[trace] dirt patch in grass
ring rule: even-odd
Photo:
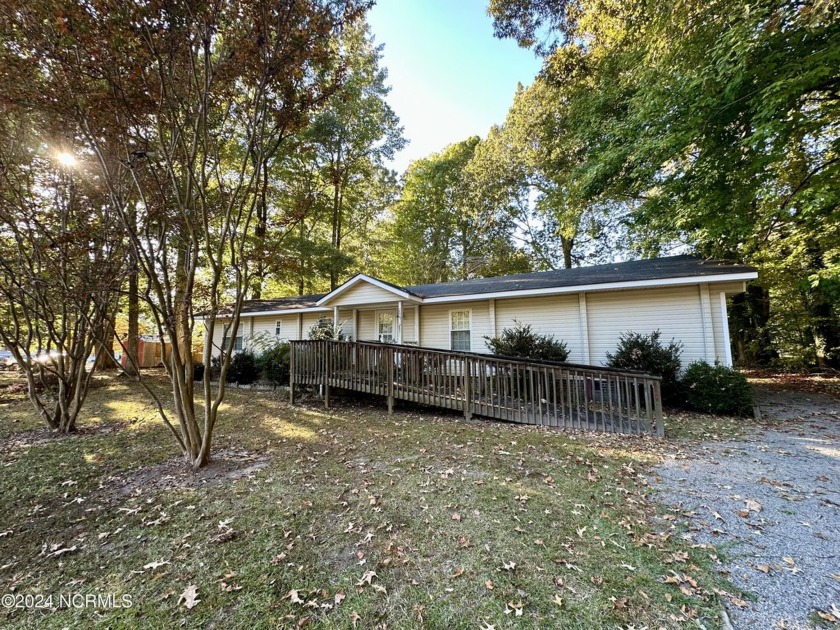
[[[116,490],[122,494],[135,494],[138,490],[145,492],[152,490],[194,489],[200,487],[213,487],[255,474],[269,465],[269,459],[263,455],[242,450],[225,449],[214,454],[211,462],[206,467],[196,470],[186,464],[183,458],[178,457],[111,478],[108,486],[111,491]]]
[[[12,452],[19,449],[30,448],[34,446],[70,439],[82,439],[87,436],[112,434],[123,430],[127,424],[122,422],[105,422],[97,425],[82,426],[72,433],[65,433],[44,427],[12,433],[0,439],[0,451]]]

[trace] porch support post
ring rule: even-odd
[[[339,307],[335,305],[333,314],[334,316],[334,329],[337,336],[339,335],[340,318],[339,315]]]
[[[303,314],[299,312],[297,320],[297,339],[302,341],[303,337]]]
[[[403,345],[403,302],[399,301],[397,304],[397,318],[396,324],[397,328],[396,335],[396,340],[398,344]]]
[[[472,370],[471,359],[466,355],[463,360],[463,376],[464,416],[466,420],[471,420],[472,416],[472,390],[471,386]]]
[[[420,340],[420,304],[415,305],[414,335],[415,337],[415,342],[418,347],[421,345]]]
[[[360,341],[359,328],[359,320],[358,313],[359,313],[358,309],[353,309],[353,341]]]

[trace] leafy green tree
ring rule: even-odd
[[[131,254],[146,287],[145,302],[155,320],[160,338],[172,341],[167,364],[177,424],[173,423],[156,397],[158,409],[190,465],[198,469],[210,461],[213,433],[225,393],[225,383],[244,299],[251,285],[254,226],[269,183],[266,174],[288,139],[304,128],[313,109],[330,97],[340,83],[343,61],[332,36],[364,15],[366,3],[349,0],[248,0],[234,4],[204,1],[139,3],[108,0],[77,2],[7,0],[0,11],[0,32],[5,40],[0,48],[0,90],[14,106],[65,115],[79,131],[78,143],[96,159],[110,206],[118,214],[131,246]],[[227,341],[221,357],[219,384],[215,392],[206,378],[198,402],[194,392],[192,347],[198,311],[209,340],[220,326]],[[210,364],[211,343],[206,344],[203,364]]]
[[[627,212],[632,248],[646,256],[681,247],[703,254],[753,263],[759,268],[761,292],[747,294],[761,301],[743,311],[767,315],[758,329],[736,320],[733,330],[742,332],[736,347],[758,349],[767,357],[770,344],[783,353],[825,365],[840,365],[840,314],[837,309],[840,280],[840,232],[837,227],[840,172],[840,22],[836,3],[790,2],[692,2],[669,5],[636,1],[576,4],[559,1],[499,0],[490,3],[498,34],[513,37],[546,55],[544,76],[563,96],[553,101],[567,142],[581,148],[578,161],[561,169],[574,184],[569,202]],[[547,26],[552,32],[542,41],[533,35]]]
[[[376,46],[366,24],[360,22],[342,30],[335,43],[346,62],[341,88],[314,109],[306,128],[275,161],[270,171],[271,184],[267,194],[265,228],[255,239],[264,262],[259,274],[255,274],[251,297],[261,297],[265,289],[274,294],[323,292],[335,288],[350,269],[369,266],[371,253],[368,236],[376,220],[393,198],[396,188],[395,176],[385,164],[405,145],[399,120],[387,102],[387,70],[381,66],[382,46]]]
[[[446,147],[443,151],[411,163],[405,174],[400,199],[394,204],[392,222],[389,227],[393,241],[388,255],[391,273],[386,276],[401,284],[417,284],[447,281],[530,270],[528,262],[511,240],[513,225],[507,210],[478,196],[469,168],[481,141],[474,136],[466,140]]]
[[[324,108],[316,114],[308,133],[322,177],[329,187],[330,201],[330,242],[335,258],[330,267],[330,291],[339,284],[339,277],[346,271],[347,259],[342,254],[348,234],[364,227],[378,208],[373,204],[367,203],[368,181],[378,178],[387,178],[387,170],[384,166],[405,144],[398,118],[385,100],[390,89],[387,85],[387,70],[380,65],[382,46],[375,46],[365,24],[359,24],[346,30],[339,39],[339,45],[345,49],[348,60],[346,79],[341,90],[331,97]]]
[[[65,433],[74,431],[92,381],[94,367],[87,364],[94,351],[101,352],[114,336],[108,332],[115,315],[127,256],[118,223],[94,170],[85,160],[72,158],[74,129],[65,118],[49,118],[8,110],[0,119],[0,296],[0,347],[8,348],[26,379],[28,397],[46,427]]]
[[[605,260],[615,247],[608,237],[618,233],[615,212],[607,212],[601,205],[582,201],[576,190],[576,181],[569,176],[581,158],[581,146],[572,135],[567,134],[565,127],[570,121],[565,111],[565,94],[563,88],[539,78],[528,88],[519,87],[503,126],[493,128],[485,141],[480,144],[468,169],[477,195],[486,202],[504,208],[515,223],[514,233],[522,246],[539,266],[545,268],[570,267],[584,259]]]

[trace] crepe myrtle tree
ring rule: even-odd
[[[14,86],[13,95],[47,110],[58,108],[73,115],[82,130],[85,147],[97,157],[112,206],[119,212],[132,257],[145,285],[144,299],[162,340],[171,343],[165,367],[171,381],[175,420],[171,421],[161,404],[157,407],[191,467],[200,468],[210,461],[213,433],[225,393],[225,383],[251,271],[255,209],[267,185],[264,166],[308,123],[311,112],[340,87],[345,63],[335,34],[362,17],[369,4],[362,0],[209,0],[127,3],[120,0],[18,2],[0,18],[0,32],[13,33],[20,41],[0,52],[1,61],[28,72],[36,89]],[[217,388],[205,378],[200,392],[194,391],[192,345],[199,310],[206,339],[213,340],[223,316],[227,328]],[[213,344],[205,343],[203,363],[209,365]]]
[[[119,295],[119,281],[126,256],[119,239],[113,237],[116,219],[95,181],[88,179],[85,166],[65,150],[45,145],[36,130],[40,122],[10,112],[0,124],[0,271],[0,342],[11,351],[17,366],[26,378],[28,397],[46,426],[62,433],[73,432],[95,372],[87,359],[102,349],[103,333],[115,313]]]

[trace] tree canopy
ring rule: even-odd
[[[506,0],[489,4],[498,35],[514,37],[546,56],[542,80],[556,91],[541,102],[553,109],[563,146],[577,149],[571,162],[562,153],[551,158],[569,182],[567,202],[576,207],[604,207],[624,215],[632,251],[647,256],[680,248],[756,264],[761,271],[760,292],[749,295],[771,304],[768,310],[753,304],[749,311],[768,315],[751,320],[752,337],[744,340],[742,359],[751,359],[748,347],[774,345],[777,352],[823,363],[840,362],[840,326],[837,309],[840,285],[840,227],[837,184],[840,173],[840,30],[836,4],[817,2],[690,2],[677,5],[637,2],[538,2]],[[550,46],[540,45],[534,30],[546,25],[553,34]]]

